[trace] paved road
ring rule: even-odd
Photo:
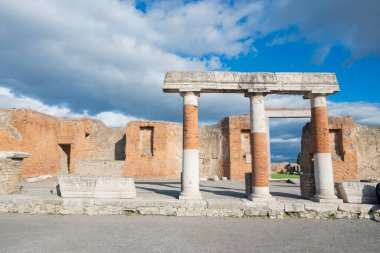
[[[0,216],[0,252],[155,252],[299,252],[380,252],[380,223],[368,220],[318,220],[296,219],[274,220],[258,218],[208,218],[149,216],[53,216],[8,214]]]

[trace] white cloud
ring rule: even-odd
[[[328,111],[329,115],[334,116],[352,116],[356,122],[366,125],[380,125],[380,103],[357,102],[328,102]]]
[[[271,138],[270,142],[273,143],[299,143],[301,142],[301,138],[287,138],[289,139],[281,138]]]
[[[50,106],[43,103],[35,99],[29,97],[23,96],[17,96],[9,90],[11,89],[0,87],[0,108],[26,108],[31,109],[36,111],[54,116],[59,118],[72,119],[76,119],[86,117],[88,117],[100,120],[110,127],[124,127],[130,121],[138,120],[142,120],[142,119],[116,112],[106,111],[94,115],[90,115],[86,112],[80,113],[74,113],[68,108],[64,106],[55,106],[57,105]]]
[[[341,45],[348,49],[352,52],[351,61],[358,59],[366,55],[375,55],[380,57],[380,30],[375,28],[380,22],[380,5],[378,0],[365,0],[361,1],[353,0],[339,0],[329,1],[311,0],[307,1],[287,0],[279,0],[275,1],[266,2],[266,15],[261,16],[260,29],[264,35],[269,34],[275,31],[291,29],[296,30],[292,36],[285,36],[280,39],[274,39],[273,44],[283,44],[286,40],[292,42],[297,37],[306,41],[319,47],[314,58],[314,63],[321,64],[329,52],[329,48],[333,45]]]
[[[263,4],[257,1],[244,1],[232,3],[221,1],[212,0],[210,1],[202,1],[188,2],[182,1],[160,2],[152,4],[148,10],[146,16],[147,20],[153,25],[157,33],[162,36],[156,36],[155,41],[169,51],[183,54],[200,56],[212,53],[231,57],[250,50],[251,43],[247,44],[244,42],[249,41],[253,34],[250,28],[251,23],[248,17],[257,16],[262,12]]]
[[[262,3],[241,2],[233,4],[228,4],[221,1],[208,1],[190,2],[170,1],[155,3],[153,7],[144,13],[136,9],[133,1],[101,0],[95,2],[89,0],[67,1],[54,0],[16,1],[6,0],[0,2],[0,85],[10,87],[18,94],[29,94],[48,104],[60,104],[63,100],[66,106],[76,111],[88,110],[93,113],[115,109],[131,115],[138,115],[145,118],[168,119],[174,120],[180,118],[180,101],[163,93],[161,88],[165,72],[171,70],[201,70],[226,68],[220,60],[221,56],[234,57],[254,49],[252,45],[252,32],[248,27],[253,24],[252,16],[261,11]]]

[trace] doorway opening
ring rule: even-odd
[[[59,144],[60,148],[60,166],[61,172],[69,174],[71,173],[71,165],[70,167],[71,159],[71,144]]]

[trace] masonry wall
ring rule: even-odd
[[[72,120],[61,120],[51,116],[30,110],[22,109],[13,109],[11,110],[0,110],[0,151],[23,151],[32,155],[23,162],[22,177],[31,177],[48,174],[52,175],[72,173],[75,173],[75,159],[84,160],[124,160],[125,141],[124,128],[107,128],[101,121],[88,119]]]
[[[137,178],[180,178],[182,167],[183,144],[182,129],[182,125],[169,122],[145,121],[135,121],[129,123],[126,128],[126,146],[125,175]],[[216,125],[199,126],[199,153],[200,177],[223,176],[225,164],[227,163],[226,159],[227,153],[225,147],[227,143],[227,139],[223,134],[223,130],[221,125]]]
[[[19,183],[21,178],[20,176],[22,169],[22,163],[23,159],[11,158],[0,157],[0,194],[5,194],[12,193],[18,191],[20,187]]]
[[[179,178],[180,176],[181,161],[182,157],[182,127],[177,124],[166,122],[133,121],[128,124],[126,130],[126,143],[125,176],[137,178]]]
[[[355,124],[355,136],[357,155],[357,160],[359,176],[359,179],[371,179],[369,178],[380,180],[380,126],[366,126],[358,124]]]
[[[229,156],[227,147],[228,143],[228,136],[226,136],[226,132],[224,130],[224,124],[217,124],[215,125],[205,125],[199,127],[199,147],[200,169],[200,176],[208,178],[216,175],[220,177],[224,176],[225,168],[228,164],[228,156]]]
[[[330,147],[330,151],[332,154],[334,178],[334,182],[345,181],[358,181],[362,179],[373,178],[380,178],[380,127],[371,127],[355,124],[351,117],[329,117]],[[309,122],[303,129],[301,146],[302,158],[302,171],[306,174],[314,174],[312,159],[311,138],[311,126]]]
[[[251,155],[250,148],[251,150],[250,135],[250,120],[249,116],[231,116],[225,119],[224,118],[224,123],[227,127],[228,135],[228,152],[229,154],[227,167],[225,168],[227,177],[232,180],[243,180],[245,177],[245,173],[252,171],[251,162]]]
[[[59,120],[51,116],[24,109],[19,109],[15,110],[0,110],[0,151],[22,151],[31,154],[31,156],[23,162],[22,176],[24,177],[35,176],[47,174],[55,174],[59,173],[60,167],[60,156],[57,143],[58,143],[58,137],[57,133],[59,128]]]

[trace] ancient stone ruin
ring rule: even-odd
[[[22,109],[0,110],[0,151],[22,151],[31,155],[22,162],[22,169],[18,170],[20,177],[25,179],[45,175],[68,175],[89,178],[111,177],[120,178],[182,179],[181,199],[200,199],[199,178],[226,177],[230,180],[244,180],[246,173],[252,172],[252,193],[249,199],[271,201],[269,186],[270,156],[268,122],[269,118],[311,118],[311,122],[304,127],[302,137],[301,193],[303,197],[325,202],[336,201],[334,183],[349,181],[357,183],[361,180],[380,179],[380,161],[378,148],[380,144],[380,127],[370,127],[357,124],[349,117],[327,117],[326,96],[337,92],[339,88],[334,74],[302,73],[242,73],[220,72],[168,72],[164,82],[164,92],[178,92],[183,98],[184,104],[183,108],[184,120],[183,124],[157,121],[132,121],[124,128],[108,128],[100,121],[86,118],[77,120],[60,119],[30,110]],[[230,116],[221,119],[218,124],[198,126],[198,112],[197,101],[201,93],[220,92],[240,93],[250,100],[251,114]],[[280,94],[303,94],[305,99],[310,99],[311,108],[289,109],[264,108],[264,96],[271,93]],[[0,182],[6,181],[4,175],[0,175]],[[18,161],[19,168],[22,161]]]

